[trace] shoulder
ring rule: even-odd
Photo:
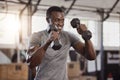
[[[77,37],[74,33],[67,31],[62,31],[62,35],[63,34],[71,38],[72,37]]]
[[[45,32],[47,30],[43,30],[43,31],[34,32],[31,36],[32,37],[38,37],[42,36]]]
[[[34,32],[29,38],[29,45],[31,46],[35,46],[39,44],[40,45],[41,44],[41,40],[43,36],[41,36],[45,34],[45,29],[44,31]]]
[[[73,33],[68,31],[62,31],[63,34],[66,35],[67,39],[68,40],[72,43],[70,44],[73,45],[77,42],[80,41],[78,37],[76,37],[78,36]]]
[[[66,31],[62,31],[62,34],[67,35],[72,35],[73,33]]]

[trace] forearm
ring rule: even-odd
[[[82,37],[85,41],[85,45],[84,54],[86,55],[84,55],[87,59],[92,60],[94,60],[96,58],[96,54],[92,43],[90,39],[91,39],[92,35],[92,33],[88,30],[84,30],[86,31],[83,31],[81,35],[82,35]]]
[[[35,50],[33,55],[32,56],[28,61],[29,63],[30,61],[29,67],[32,68],[33,68],[40,64],[44,56],[47,49],[51,42],[49,39],[45,44],[41,46],[36,50]]]
[[[91,40],[89,40],[85,41],[85,43],[84,53],[86,53],[84,55],[87,59],[92,60],[94,60],[96,57],[96,52],[95,51],[92,43]]]

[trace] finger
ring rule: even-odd
[[[87,29],[87,28],[85,24],[81,24],[80,27],[82,31],[88,30]]]
[[[77,28],[77,31],[80,35],[82,32],[83,31],[79,28]]]

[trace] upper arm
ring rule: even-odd
[[[71,44],[72,47],[76,42],[80,41],[78,37],[76,35],[69,32],[68,33],[69,40]]]
[[[96,58],[96,54],[92,44],[91,41],[87,41],[85,44],[81,42],[77,42],[77,43],[73,45],[74,49],[79,53],[89,60],[94,60]]]
[[[78,41],[79,42],[74,43],[72,47],[76,50],[74,51],[76,51],[82,55],[84,55],[84,46],[85,46],[82,42]]]
[[[75,50],[76,51],[81,54],[83,55],[84,53],[85,44],[81,42],[79,38],[75,35],[71,33],[67,33],[69,34],[69,37],[71,45]]]

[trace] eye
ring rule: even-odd
[[[55,19],[55,22],[62,22],[63,24],[64,20],[65,19]]]
[[[56,22],[57,22],[61,21],[58,19],[53,20]]]

